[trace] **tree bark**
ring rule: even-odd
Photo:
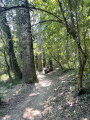
[[[23,80],[24,82],[29,84],[30,83],[38,82],[36,74],[34,60],[33,45],[32,34],[31,30],[31,26],[30,15],[28,7],[28,1],[26,0],[21,1],[21,0],[19,2],[20,5],[23,5],[27,7],[28,8],[22,8],[18,9],[20,10],[20,16],[19,21],[20,19],[20,25],[22,37],[23,54]]]
[[[37,71],[38,69],[38,55],[36,53],[35,60],[35,64]]]
[[[65,46],[66,56],[67,64],[69,69],[70,69],[69,60],[70,57],[68,49],[68,43],[69,45],[68,40],[68,35],[67,37],[67,41]]]
[[[38,38],[37,42],[38,50],[38,70],[39,72],[42,71],[42,59],[41,46],[41,38],[40,34],[41,30],[41,26],[39,26],[38,33]]]
[[[3,53],[4,53],[4,57],[7,69],[7,74],[8,72],[9,78],[11,81],[12,77],[10,73],[10,65],[8,64],[7,57],[5,49],[5,47]]]
[[[45,50],[43,48],[43,67],[46,67],[46,61]]]
[[[83,74],[85,66],[87,59],[87,57],[83,56],[82,55],[79,50],[78,48],[79,61],[79,76],[78,85],[78,89],[81,95],[82,93],[83,87],[82,82]]]
[[[53,71],[53,64],[51,59],[49,57],[49,63],[50,69],[49,67],[50,71]]]
[[[41,51],[38,55],[38,70],[39,72],[42,71],[42,58]]]

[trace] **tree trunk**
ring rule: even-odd
[[[40,52],[38,55],[38,70],[39,72],[42,71],[42,57]]]
[[[46,58],[44,48],[43,51],[43,67],[46,67]]]
[[[52,61],[53,60],[49,59],[49,63],[50,69],[49,67],[50,71],[53,71],[53,66]]]
[[[3,54],[4,52],[4,57],[7,68],[7,72],[9,76],[9,79],[12,79],[12,77],[10,73],[10,67],[8,63],[6,54],[5,49],[4,47],[4,51]]]
[[[36,74],[34,60],[33,45],[32,34],[31,29],[31,25],[30,16],[29,9],[27,8],[22,8],[18,9],[20,10],[20,16],[19,21],[20,19],[20,25],[22,37],[23,54],[23,80],[24,82],[29,84],[30,83],[38,82]],[[21,0],[19,2],[20,5],[24,5],[24,6],[28,7],[28,1],[26,0],[21,1]]]
[[[82,94],[83,87],[82,84],[83,74],[85,66],[87,59],[84,55],[82,58],[80,51],[78,49],[79,61],[79,74],[78,87],[79,93]]]
[[[18,65],[14,51],[13,43],[10,29],[9,25],[8,25],[5,13],[0,14],[3,16],[0,16],[1,23],[0,24],[1,27],[6,36],[6,41],[8,45],[8,54],[10,59],[11,67],[12,70],[16,79],[21,79],[22,78],[22,74]],[[1,8],[1,7],[0,6],[0,8]]]
[[[68,39],[68,35],[67,37],[67,41],[65,46],[66,56],[67,64],[69,69],[70,69],[69,60],[70,57],[68,49],[68,43],[69,45]]]
[[[39,72],[42,71],[42,59],[41,46],[41,38],[40,34],[41,30],[41,26],[39,26],[38,31],[38,38],[37,42],[38,50],[38,70]]]
[[[37,70],[38,68],[38,55],[36,53],[35,60],[35,64]]]

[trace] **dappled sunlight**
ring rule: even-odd
[[[34,120],[37,116],[41,116],[41,111],[33,109],[34,108],[26,108],[24,113],[23,116],[24,119]]]
[[[74,102],[68,101],[67,103],[71,108],[74,104]]]
[[[67,81],[63,80],[62,79],[61,83],[65,83]]]
[[[39,73],[37,74],[39,79],[43,80],[46,76],[43,75],[45,74]]]
[[[66,78],[62,76],[63,77],[59,77],[62,81],[66,79]]]
[[[6,115],[1,119],[4,120],[10,119],[11,116],[10,115]]]
[[[57,110],[62,110],[63,109],[61,105],[60,104],[57,108],[59,109]]]
[[[0,80],[5,81],[6,81],[10,78],[9,77],[7,74],[3,74],[0,78]]]
[[[71,77],[75,74],[65,74],[67,75],[60,76],[59,79],[63,82],[65,82],[69,80],[67,79]]]
[[[43,112],[42,113],[43,116],[47,114],[53,113],[52,112],[53,106],[48,106],[46,107],[45,107]]]
[[[28,96],[35,96],[41,94],[39,92],[37,93],[32,93]]]
[[[43,81],[44,82],[40,82],[40,86],[43,87],[47,87],[51,85],[51,82]]]
[[[38,73],[38,79],[40,79],[39,83],[40,87],[49,87],[51,85],[51,81],[49,80],[50,81],[45,80],[47,79],[45,75],[41,74]]]
[[[61,96],[65,93],[63,92],[59,94],[61,95],[59,96]]]
[[[82,118],[82,120],[90,120],[87,118]]]
[[[64,76],[58,78],[62,81],[60,82],[63,83],[67,82],[66,79],[66,77]]]
[[[75,90],[75,86],[70,86],[69,88],[71,93],[72,92]]]
[[[16,90],[14,90],[13,93],[14,97],[16,95],[18,95],[18,93],[22,90],[20,89]]]

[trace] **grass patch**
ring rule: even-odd
[[[22,84],[22,81],[14,79],[10,80],[8,80],[4,81],[6,80],[1,80],[0,83],[0,105],[1,105],[6,93],[7,93],[7,90],[10,89],[19,84]],[[0,115],[1,117],[1,113]]]
[[[9,89],[16,85],[21,84],[22,84],[22,81],[20,80],[12,79],[14,80],[9,80],[5,81],[1,80],[0,83],[0,87],[7,87],[5,88]]]
[[[67,73],[73,71],[75,71],[75,69],[71,68],[69,69],[65,69],[61,72],[63,73]]]

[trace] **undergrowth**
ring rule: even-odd
[[[0,87],[7,87],[5,88],[9,89],[16,85],[21,84],[23,83],[21,82],[23,81],[14,79],[12,80],[2,81],[1,79],[0,83]]]

